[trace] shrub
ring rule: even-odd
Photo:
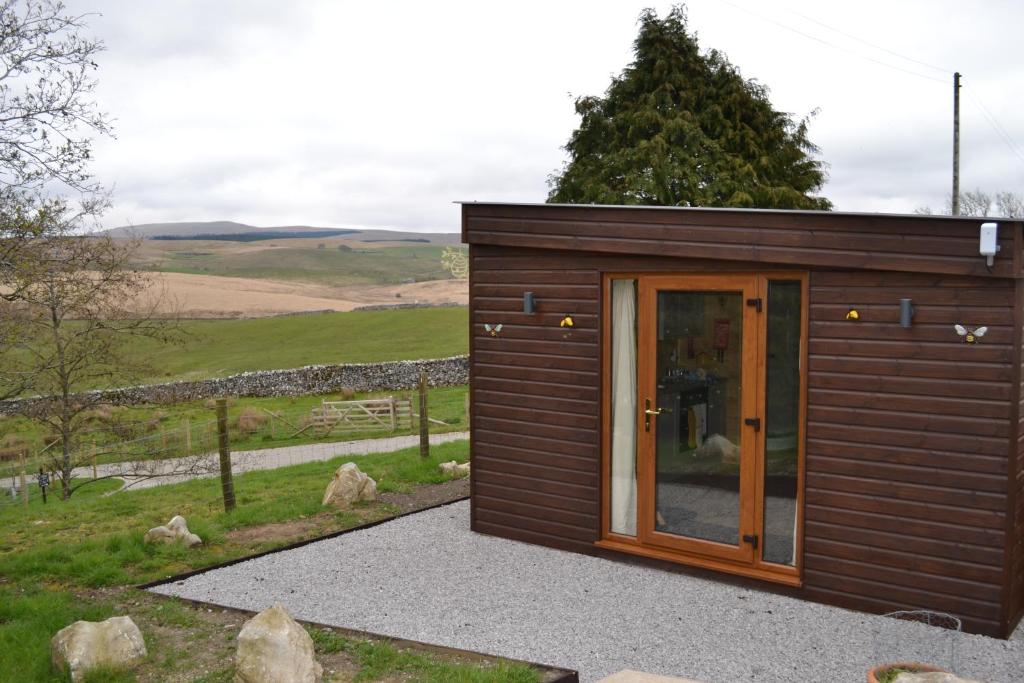
[[[242,411],[237,420],[237,429],[241,432],[247,434],[252,434],[269,421],[269,416],[255,407],[245,407]]]

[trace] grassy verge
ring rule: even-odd
[[[81,489],[70,501],[33,502],[27,511],[11,504],[0,508],[0,680],[39,681],[63,680],[49,670],[48,641],[58,629],[78,619],[99,619],[125,612],[138,620],[150,644],[150,655],[139,673],[106,673],[106,680],[231,680],[222,655],[233,651],[232,640],[242,622],[236,617],[219,624],[209,612],[137,591],[127,586],[203,567],[391,515],[396,508],[383,502],[361,504],[348,511],[321,508],[320,499],[331,474],[346,458],[241,475],[236,478],[237,509],[231,513],[223,512],[217,480],[201,480],[108,496],[102,494],[118,484],[106,482]],[[355,680],[377,680],[395,675],[404,679],[468,681],[531,681],[536,673],[497,665],[468,665],[474,671],[447,669],[451,662],[404,654],[393,648],[348,641],[338,649],[353,663]],[[380,492],[410,492],[418,486],[448,481],[436,466],[445,460],[464,460],[468,450],[464,441],[431,448],[431,458],[422,460],[415,449],[355,459],[362,469],[377,480]],[[199,549],[143,543],[145,530],[162,523],[180,513],[205,542]],[[217,643],[221,656],[203,655]]]
[[[172,405],[103,408],[92,412],[82,434],[81,455],[76,455],[75,461],[87,460],[90,450],[97,452],[97,463],[150,458],[169,458],[216,451],[215,413],[211,401],[195,401]],[[414,392],[361,392],[349,397],[334,394],[314,396],[230,399],[228,404],[229,438],[232,451],[251,450],[403,435],[419,433],[416,424],[394,430],[348,431],[337,429],[325,435],[310,429],[297,434],[308,420],[311,410],[325,400],[365,399],[389,396],[413,399],[413,410],[418,411]],[[431,423],[431,434],[467,430],[465,407],[467,386],[430,388],[428,395],[430,417],[446,424]],[[15,434],[35,454],[43,448],[47,433],[38,423],[20,417],[0,418],[0,435]],[[0,465],[0,480],[8,481],[12,472],[16,475],[20,468],[15,465]],[[48,457],[30,457],[28,471],[33,472],[48,462]]]

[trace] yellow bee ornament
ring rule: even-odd
[[[968,328],[959,324],[955,324],[954,328],[958,335],[963,337],[965,343],[970,344],[974,344],[987,333],[987,326],[983,326],[975,328]]]
[[[570,314],[566,314],[560,323],[560,327],[567,327],[571,328],[574,327],[574,322]]]

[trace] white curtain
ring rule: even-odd
[[[611,336],[612,340],[611,417],[612,422],[611,445],[611,532],[632,536],[636,536],[636,436],[637,414],[636,286],[635,280],[612,280],[612,321]]]

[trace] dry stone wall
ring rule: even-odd
[[[358,391],[408,390],[417,387],[421,369],[426,370],[430,386],[451,386],[469,383],[468,356],[455,356],[450,358],[360,364],[316,365],[293,369],[248,372],[223,378],[198,381],[181,381],[162,384],[144,385],[89,392],[90,398],[100,395],[100,402],[113,405],[168,404],[218,397],[258,397],[291,396],[332,393],[347,388]],[[38,398],[0,401],[0,415],[9,415],[21,411],[27,404],[43,400]]]

